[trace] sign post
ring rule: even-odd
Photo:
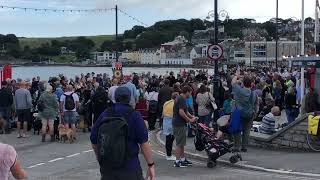
[[[114,78],[121,79],[123,77],[122,70],[122,62],[118,61],[114,61],[112,64],[113,76]]]
[[[217,44],[213,45],[209,45],[208,48],[207,52],[208,56],[211,60],[217,61],[221,59],[223,56],[223,51],[224,53],[222,46],[221,46]]]

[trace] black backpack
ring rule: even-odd
[[[158,101],[152,100],[149,101],[149,107],[148,105],[149,111],[149,113],[153,113],[153,114],[158,112]]]
[[[114,108],[113,107],[108,110],[108,117],[103,118],[103,122],[100,126],[98,130],[97,152],[98,161],[102,170],[105,169],[118,169],[123,168],[126,164],[127,160],[132,157],[129,152],[128,147],[128,119],[134,111],[131,107],[127,112],[122,114],[122,116],[115,116]]]
[[[72,93],[69,95],[64,94],[66,98],[65,99],[65,108],[67,111],[71,111],[75,109],[76,105],[75,107],[74,97],[73,99],[73,93]]]

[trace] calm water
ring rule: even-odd
[[[98,73],[106,73],[110,75],[112,75],[112,71],[111,67],[82,67],[60,66],[55,66],[57,67],[51,66],[47,67],[39,66],[35,66],[33,67],[13,67],[13,79],[21,78],[22,79],[30,78],[30,79],[37,76],[40,76],[42,80],[48,80],[50,76],[51,77],[56,76],[60,74],[63,74],[69,78],[73,78],[77,75],[79,75],[82,73],[89,73],[93,72]],[[171,71],[176,72],[174,73],[180,72],[180,68],[152,68],[132,67],[128,67],[123,69],[125,75],[130,74],[134,72],[136,73],[149,72],[159,75],[164,75],[167,71]],[[213,69],[209,69],[209,73],[211,74],[213,73]],[[191,69],[192,68],[185,68],[187,69]]]

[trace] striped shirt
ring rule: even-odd
[[[276,132],[275,129],[275,120],[274,116],[271,112],[269,113],[263,117],[260,129],[260,132],[264,134],[268,134],[270,135]]]

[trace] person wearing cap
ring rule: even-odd
[[[39,111],[38,117],[41,119],[42,123],[42,142],[45,142],[46,135],[47,129],[47,125],[49,128],[49,133],[51,138],[51,142],[54,142],[55,138],[54,137],[54,121],[55,119],[58,115],[59,109],[59,105],[57,100],[57,96],[54,94],[53,93],[53,88],[48,83],[46,86],[45,92],[41,94],[40,98],[39,99],[39,103],[43,104],[43,110],[41,111]]]
[[[154,180],[154,162],[153,162],[150,144],[148,142],[148,132],[143,119],[140,113],[136,111],[133,111],[128,119],[128,150],[133,156],[125,163],[125,167],[120,169],[100,170],[102,180],[109,179],[128,180],[126,179],[135,180],[143,180],[142,170],[140,164],[138,155],[141,148],[143,154],[147,164],[148,164],[147,177],[150,177],[150,180]],[[115,92],[115,97],[116,103],[112,105],[113,110],[115,115],[121,115],[133,109],[129,104],[131,99],[131,93],[129,89],[125,87],[118,87]],[[92,145],[94,151],[97,157],[98,151],[97,153],[98,135],[98,131],[100,127],[104,122],[107,118],[106,117],[110,116],[110,112],[109,108],[100,115],[97,121],[94,125],[92,129],[90,138]]]
[[[24,81],[23,80],[20,84],[20,88],[15,92],[15,99],[14,97],[15,102],[18,119],[17,126],[18,130],[19,130],[17,138],[25,138],[27,137],[26,132],[27,134],[27,124],[29,121],[31,117],[30,117],[32,105],[32,99],[31,94],[29,90],[27,90],[27,83]],[[21,127],[23,127],[23,130],[21,130]]]
[[[128,76],[127,81],[124,85],[121,86],[124,87],[125,87],[129,89],[131,94],[130,99],[130,104],[133,109],[135,109],[136,105],[136,104],[138,101],[139,95],[136,87],[132,82],[132,80],[130,76],[129,78]]]

